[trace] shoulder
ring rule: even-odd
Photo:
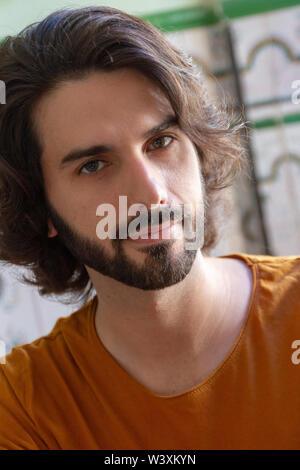
[[[249,268],[256,269],[263,278],[267,278],[272,279],[275,281],[285,276],[290,274],[294,275],[296,279],[300,281],[300,255],[282,256],[261,255],[241,253],[235,253],[224,256],[219,257],[222,258],[229,258],[238,259],[244,262]]]
[[[44,449],[48,447],[39,433],[39,421],[44,412],[49,413],[51,403],[56,403],[56,395],[60,393],[58,383],[65,392],[65,383],[68,379],[68,372],[74,365],[74,359],[72,355],[72,347],[76,348],[80,339],[85,337],[87,326],[87,314],[91,309],[94,298],[78,310],[67,317],[63,317],[58,319],[50,333],[39,338],[32,342],[14,347],[10,353],[1,358],[0,367],[0,449]]]
[[[271,312],[284,311],[292,313],[300,313],[300,255],[282,256],[261,255],[241,253],[237,253],[224,256],[224,258],[235,258],[243,261],[251,269],[253,280],[253,296],[252,304],[262,311],[267,312]]]
[[[300,268],[300,255],[294,254],[296,255],[282,256],[261,255],[249,254],[239,254],[246,259],[251,263],[256,264],[273,266],[277,269],[283,269],[281,270],[287,269],[292,266],[299,270]]]
[[[252,266],[257,266],[257,274],[262,285],[269,289],[272,286],[277,289],[286,289],[290,292],[294,291],[295,295],[300,296],[300,255],[284,256],[248,255],[248,261],[254,265]]]
[[[2,357],[0,365],[1,371],[9,382],[12,388],[22,395],[22,401],[26,399],[26,395],[30,394],[30,389],[36,378],[41,377],[41,374],[47,374],[47,368],[51,363],[59,364],[68,353],[68,342],[79,338],[85,336],[88,325],[88,314],[93,304],[95,297],[83,306],[68,316],[59,318],[52,329],[48,334],[42,336],[31,342],[13,347],[10,353]]]
[[[300,256],[296,255],[292,256],[250,256],[249,258],[252,262],[256,270],[257,278],[257,291],[256,302],[258,310],[267,318],[269,312],[271,317],[281,324],[283,320],[292,328],[299,325],[300,301]]]

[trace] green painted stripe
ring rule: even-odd
[[[265,119],[249,123],[249,126],[254,129],[260,129],[270,127],[272,127],[284,124],[288,124],[299,123],[300,121],[300,114],[289,114],[291,115],[286,115],[281,117],[275,118],[265,118]]]
[[[221,13],[223,10],[223,15],[229,19],[233,19],[241,17],[264,13],[286,8],[300,6],[300,0],[226,0],[222,0],[220,4],[220,10],[209,7],[201,6],[189,7],[180,9],[164,11],[146,15],[139,15],[139,17],[151,23],[156,27],[164,32],[175,31],[196,27],[207,26],[218,23],[223,18]]]
[[[300,0],[240,0],[222,0],[223,11],[226,17],[231,19],[255,14],[259,14],[273,11],[279,9],[297,6],[300,5]]]
[[[220,18],[212,8],[200,6],[179,9],[166,11],[139,16],[142,19],[149,22],[160,30],[164,32],[176,31],[196,27],[206,26],[218,23]]]

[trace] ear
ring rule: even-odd
[[[53,238],[51,237],[55,237],[58,233],[54,226],[53,225],[53,224],[50,218],[48,220],[48,237]]]

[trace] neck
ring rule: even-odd
[[[225,314],[231,302],[232,289],[226,260],[218,258],[204,257],[199,250],[196,259],[190,272],[183,281],[175,285],[156,291],[145,291],[124,285],[107,277],[102,276],[100,283],[93,282],[97,293],[98,301],[95,319],[96,330],[104,346],[117,357],[123,357],[135,361],[140,360],[142,364],[150,367],[160,361],[167,361],[191,360],[199,356],[218,335],[228,318]]]

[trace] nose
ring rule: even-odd
[[[141,152],[132,152],[129,159],[130,163],[127,164],[126,173],[128,175],[126,183],[128,200],[128,204],[140,204],[146,206],[148,211],[157,209],[162,204],[168,204],[168,197],[163,178],[162,173],[148,157]]]

